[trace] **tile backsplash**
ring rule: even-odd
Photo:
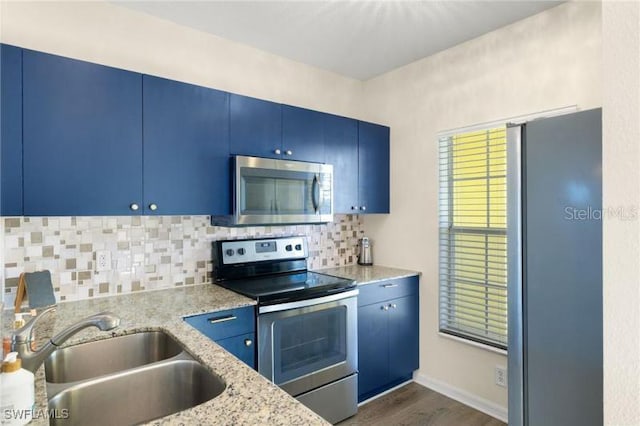
[[[3,217],[4,302],[6,307],[13,307],[20,273],[47,269],[51,271],[55,295],[58,302],[211,282],[212,278],[211,242],[215,240],[266,236],[307,235],[309,245],[308,269],[348,265],[356,262],[356,240],[364,235],[362,218],[356,215],[336,215],[332,223],[319,225],[269,226],[233,228],[211,226],[209,216],[42,217]],[[111,256],[111,270],[96,272],[96,254],[97,250],[108,250]]]

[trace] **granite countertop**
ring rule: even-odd
[[[71,302],[60,303],[56,312],[36,326],[36,335],[40,342],[81,319],[102,311],[110,311],[121,317],[121,325],[111,332],[102,332],[95,328],[85,329],[68,340],[64,346],[143,331],[161,330],[174,337],[199,361],[207,368],[220,376],[228,384],[221,395],[198,406],[159,419],[149,424],[168,425],[213,423],[224,425],[245,425],[267,424],[271,425],[312,424],[324,425],[328,423],[271,382],[227,352],[181,319],[184,316],[253,305],[255,301],[212,284],[192,286]],[[46,410],[47,401],[44,368],[40,367],[36,373],[36,410]],[[13,311],[5,310],[3,323],[6,330],[13,322]],[[44,418],[37,418],[29,424],[35,425],[48,424]]]
[[[359,285],[366,285],[385,280],[402,278],[421,274],[419,272],[388,267],[375,265],[365,266],[355,264],[357,265],[353,265],[317,270],[316,272],[322,273],[354,280]]]

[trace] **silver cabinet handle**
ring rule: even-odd
[[[389,305],[383,305],[382,307],[381,305],[381,310],[388,311],[389,309]]]
[[[130,204],[130,210],[135,211],[137,211],[139,209],[139,205],[137,203],[134,203]]]
[[[245,346],[250,347],[252,344],[253,343],[251,339],[245,339],[244,342]]]
[[[398,284],[385,284],[381,286],[384,288],[391,288],[398,287]]]
[[[397,307],[398,306],[394,303],[389,306],[393,309],[396,309]]]
[[[209,318],[207,321],[211,324],[215,324],[230,321],[235,320],[238,318],[237,317],[233,315],[230,315],[221,317],[214,318]]]
[[[290,150],[286,150],[285,153],[286,155],[290,156],[294,153]]]
[[[366,210],[366,206],[362,206],[361,205],[360,210],[365,211]]]
[[[152,211],[158,210],[156,209],[158,208],[157,205],[155,203],[153,203],[149,205],[149,209]]]
[[[279,149],[275,149],[274,152],[276,155],[281,155],[281,150]]]
[[[356,206],[351,206],[351,210],[356,210],[359,208]]]

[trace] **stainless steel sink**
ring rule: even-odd
[[[55,351],[44,363],[49,410],[59,415],[50,419],[50,424],[79,425],[91,424],[95,425],[132,424],[150,421],[197,405],[214,398],[224,391],[226,384],[221,378],[196,361],[175,339],[161,331],[139,333],[72,346]]]
[[[174,357],[180,354],[183,350],[180,344],[167,334],[159,331],[144,332],[86,343],[56,350],[45,362],[45,372],[47,383],[65,383],[79,381],[133,368]]]
[[[73,386],[61,392],[49,400],[48,409],[62,414],[66,408],[68,415],[66,419],[61,418],[51,419],[51,425],[97,425],[134,424],[150,421],[197,405],[213,398],[222,393],[226,386],[223,380],[206,369],[198,362],[187,360],[176,360],[156,364],[84,382]]]

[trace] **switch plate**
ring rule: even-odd
[[[96,272],[107,271],[111,270],[111,252],[107,250],[97,250],[96,253]]]
[[[507,371],[506,367],[502,366],[496,366],[495,369],[495,384],[502,387],[507,387]]]

